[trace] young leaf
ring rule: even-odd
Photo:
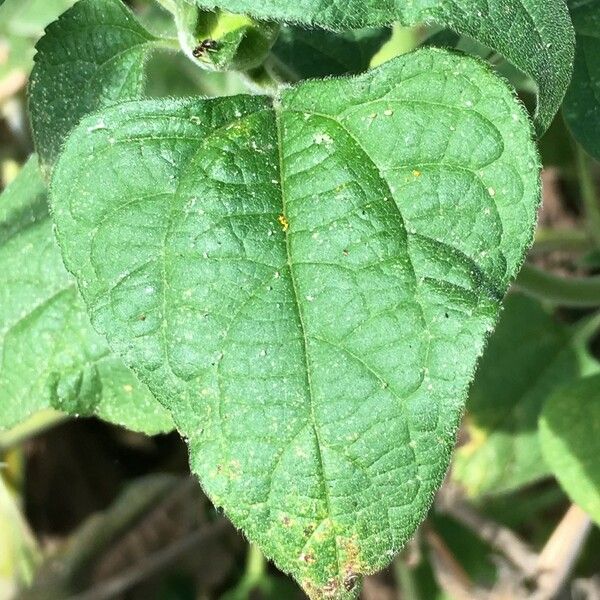
[[[185,0],[179,2],[194,3],[206,9],[220,8],[236,13],[250,14],[258,18],[325,28],[341,31],[349,29],[387,25],[397,20],[408,26],[424,21],[432,22],[469,36],[494,49],[536,82],[539,92],[536,126],[540,134],[546,130],[560,106],[570,79],[574,52],[574,38],[572,26],[564,0],[422,0],[382,2],[378,0],[347,0],[343,2],[324,2],[317,0]]]
[[[596,523],[600,524],[600,374],[580,380],[557,391],[544,407],[540,420],[540,435],[542,448],[545,458],[563,488],[572,500],[585,510]]]
[[[549,469],[542,457],[538,437],[537,422],[544,402],[557,387],[578,378],[587,367],[578,344],[578,330],[573,331],[556,320],[535,301],[520,295],[510,295],[505,304],[505,309],[478,369],[468,400],[468,430],[472,440],[456,452],[453,474],[472,495],[507,492],[549,475]]]
[[[391,36],[391,28],[371,28],[338,34],[323,30],[307,30],[300,27],[288,26],[283,28],[272,50],[274,67],[283,72],[291,80],[314,78],[323,78],[334,75],[356,74],[368,69],[373,57]]]
[[[589,154],[600,160],[600,3],[593,0],[569,0],[569,6],[576,33],[576,51],[573,77],[565,97],[563,112],[568,125],[574,136]]]
[[[279,33],[279,25],[271,22],[257,21],[248,16],[233,14],[223,11],[212,12],[201,10],[196,6],[181,2],[176,8],[175,15],[181,45],[185,53],[199,65],[211,71],[248,70],[260,65],[269,52]]]
[[[307,82],[282,91],[276,99],[255,96],[124,103],[85,119],[69,138],[52,177],[52,204],[63,256],[77,278],[94,323],[165,405],[189,440],[192,466],[212,500],[285,570],[293,574],[313,597],[353,597],[361,575],[384,567],[416,529],[446,471],[467,388],[486,337],[498,315],[499,303],[530,242],[539,198],[538,164],[527,116],[506,85],[477,60],[431,49],[400,57],[357,78]]]
[[[29,109],[35,144],[43,168],[48,169],[52,166],[68,133],[84,115],[120,100],[136,98],[141,95],[143,87],[144,63],[148,55],[159,41],[141,26],[121,0],[80,0],[58,20],[52,23],[36,46],[37,52],[29,90]]]
[[[106,343],[92,328],[72,277],[65,270],[53,236],[45,187],[40,177],[36,158],[32,158],[0,197],[0,262],[4,274],[0,294],[0,428],[7,428],[17,424],[35,412],[50,407],[72,414],[94,415],[135,430],[151,433],[171,430],[173,426],[167,412],[119,359],[109,354]]]

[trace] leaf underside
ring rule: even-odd
[[[75,282],[65,269],[53,235],[47,204],[46,190],[39,174],[37,158],[33,157],[25,166],[15,181],[0,197],[0,263],[5,274],[0,287],[0,430],[18,424],[35,412],[51,407],[71,414],[94,415],[134,430],[151,434],[170,430],[174,427],[167,412],[119,359],[109,353],[106,342],[91,327],[83,302],[77,292]]]
[[[212,500],[283,569],[297,578],[312,597],[354,597],[360,576],[386,566],[418,526],[445,474],[468,384],[507,287],[531,240],[539,196],[539,170],[527,115],[504,84],[477,61],[430,48],[400,58],[357,78],[308,82],[283,90],[278,98],[248,96],[125,103],[85,119],[68,140],[53,177],[51,195],[58,236],[68,268],[75,274],[95,325],[168,409],[189,441],[192,466]]]
[[[431,0],[393,0],[387,3],[376,0],[348,0],[344,2],[323,2],[319,0],[200,0],[178,0],[210,9],[217,7],[236,13],[245,13],[259,18],[339,30],[388,25],[396,20],[408,26],[424,22],[432,22],[473,38],[503,55],[506,59],[534,80],[539,88],[538,108],[536,114],[536,127],[540,135],[546,130],[560,106],[571,77],[574,51],[574,33],[564,0]]]

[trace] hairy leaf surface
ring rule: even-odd
[[[66,264],[76,276],[94,323],[167,407],[189,440],[192,466],[213,501],[285,570],[293,574],[313,597],[342,598],[356,594],[359,576],[386,566],[420,523],[446,470],[469,381],[505,291],[531,239],[539,193],[538,164],[527,116],[506,86],[478,61],[431,49],[404,56],[356,78],[307,82],[282,91],[277,99],[253,96],[125,103],[85,119],[68,140],[52,180],[53,211]]]
[[[0,428],[7,428],[17,424],[35,412],[50,407],[72,414],[94,415],[135,430],[153,433],[170,430],[173,426],[167,411],[158,404],[147,389],[120,360],[109,353],[106,342],[92,328],[72,277],[66,271],[53,235],[48,211],[46,190],[39,174],[37,159],[32,157],[9,188],[0,197],[0,267],[2,272],[0,290]]]
[[[52,166],[67,135],[84,115],[120,100],[135,98],[141,96],[144,80],[144,62],[158,40],[141,26],[121,0],[80,0],[58,20],[52,23],[36,46],[37,52],[29,90],[29,109],[36,148],[43,167],[48,168]]]
[[[572,500],[585,510],[596,523],[600,526],[600,469],[598,461],[600,454],[600,374],[580,380],[561,389],[546,403],[540,419],[540,432],[542,447],[546,460],[563,488]]]
[[[275,60],[273,66],[292,80],[315,78],[323,78],[336,75],[355,74],[367,70],[373,57],[391,36],[391,28],[369,28],[343,33],[334,33],[324,30],[309,30],[295,26],[287,26],[282,29],[271,53]]]
[[[196,64],[211,71],[246,70],[259,66],[268,54],[279,33],[280,26],[273,22],[259,21],[244,15],[231,14],[225,11],[206,11],[186,2],[177,4],[174,15],[179,33],[179,41],[183,50]],[[206,40],[212,40],[215,46],[204,50],[199,43]]]
[[[564,0],[390,0],[386,2],[379,0],[347,0],[343,2],[325,2],[315,0],[179,0],[206,8],[222,8],[232,12],[250,14],[259,18],[328,28],[340,31],[365,27],[387,25],[396,20],[409,25],[425,21],[438,24],[474,38],[505,56],[511,63],[533,78],[539,89],[539,101],[536,119],[537,130],[541,134],[550,124],[554,115],[559,109],[571,76],[574,50],[573,29]]]
[[[600,160],[600,3],[595,0],[570,0],[569,5],[576,33],[576,53],[573,77],[565,98],[563,109],[566,121],[575,138],[579,141],[589,154]]]

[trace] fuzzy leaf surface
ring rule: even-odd
[[[124,103],[85,119],[68,140],[52,179],[52,204],[66,266],[76,275],[94,324],[171,412],[189,442],[192,466],[212,500],[283,569],[293,574],[313,597],[354,597],[360,576],[386,566],[422,521],[447,468],[468,385],[507,286],[519,267],[531,238],[539,197],[539,168],[527,116],[506,85],[477,60],[430,48],[394,60],[359,77],[307,82],[282,90],[278,98],[247,96]]]
[[[289,75],[293,80],[325,77],[359,73],[367,70],[373,57],[391,36],[391,28],[368,28],[339,34],[324,30],[310,30],[295,26],[283,27],[271,52],[276,61],[274,67]]]
[[[390,0],[386,2],[379,0],[347,0],[343,2],[326,2],[316,0],[178,0],[211,9],[220,8],[236,13],[249,14],[259,18],[309,26],[317,26],[339,31],[388,25],[395,21],[408,25],[424,22],[432,22],[469,36],[500,53],[510,62],[533,79],[538,86],[539,94],[536,124],[539,134],[546,130],[560,106],[571,77],[574,51],[574,32],[564,0]]]
[[[74,281],[65,269],[53,234],[48,210],[46,189],[39,173],[37,158],[33,157],[26,165],[12,184],[0,196],[0,373],[0,429],[12,427],[36,412],[51,407],[73,415],[93,415],[134,430],[152,434],[173,429],[173,425],[167,411],[157,403],[147,389],[119,359],[109,353],[106,342],[92,327]]]
[[[67,135],[84,115],[121,100],[136,98],[142,94],[144,79],[144,62],[158,40],[142,27],[121,0],[81,0],[50,25],[36,46],[35,65],[31,76],[29,92],[29,110],[35,143],[43,168],[52,166]]]

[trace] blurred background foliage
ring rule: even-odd
[[[600,404],[599,317],[592,306],[575,306],[561,295],[560,283],[567,276],[584,277],[600,272],[599,233],[590,228],[590,202],[597,201],[598,165],[583,154],[559,115],[541,142],[544,189],[539,231],[529,258],[530,269],[543,269],[559,287],[556,299],[540,293],[535,278],[522,277],[509,295],[500,324],[490,340],[473,385],[452,469],[431,513],[411,543],[387,571],[367,579],[362,594],[367,600],[409,600],[509,598],[600,598],[600,533],[582,507],[592,516],[600,482],[597,468],[572,484],[560,476],[563,458],[578,463],[578,444],[591,433],[584,428],[573,441],[552,436],[575,402]],[[98,600],[105,598],[159,599],[291,599],[304,597],[296,585],[272,566],[213,509],[189,473],[185,446],[176,434],[146,437],[94,419],[71,419],[53,410],[38,413],[14,429],[0,432],[0,598]],[[396,27],[392,30],[368,30],[339,39],[326,32],[283,31],[262,68],[243,74],[204,72],[182,54],[166,50],[155,51],[147,66],[146,96],[229,95],[257,88],[265,76],[299,78],[357,72],[425,43],[448,46],[487,58],[502,76],[510,80],[527,106],[534,105],[534,85],[490,50],[450,32],[433,29]],[[33,149],[26,114],[26,85],[33,63],[34,47],[45,27],[73,4],[73,0],[6,0],[0,7],[0,190],[13,180]],[[149,31],[176,38],[170,15],[152,0],[128,2]],[[585,498],[571,486],[591,489]]]

